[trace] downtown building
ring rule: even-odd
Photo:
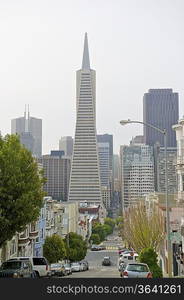
[[[59,143],[59,149],[60,151],[64,151],[65,156],[67,156],[72,157],[73,151],[73,138],[70,136],[64,136],[60,138]]]
[[[121,201],[123,210],[129,206],[134,204],[142,199],[142,197],[150,193],[154,192],[154,165],[153,152],[152,147],[142,144],[130,144],[129,146],[123,145],[125,146],[120,146],[120,160],[121,194]]]
[[[109,143],[102,143],[98,142],[98,150],[99,160],[100,172],[101,190],[102,196],[102,200],[107,210],[109,210],[111,202],[110,203],[111,197],[111,190],[110,171],[109,152]]]
[[[172,126],[178,122],[179,114],[178,101],[179,103],[178,97],[179,99],[178,93],[173,92],[172,89],[149,89],[148,93],[145,93],[143,99],[143,122],[150,124],[161,129],[162,130],[166,129],[167,133],[167,147],[176,147],[176,133],[172,130]],[[156,130],[151,128],[147,126],[144,126],[144,142],[146,145],[153,146],[157,143],[159,143],[160,147],[164,147],[164,135]]]
[[[61,201],[67,201],[68,197],[69,184],[71,165],[71,160],[69,157],[65,157],[63,151],[57,151],[59,150],[55,151],[51,151],[51,155],[43,155],[42,158],[38,159],[38,164],[39,162],[42,166],[44,173],[44,177],[46,178],[46,182],[44,186],[44,191],[46,192],[47,196],[49,196],[56,200]]]
[[[42,119],[34,118],[36,117],[31,117],[29,112],[29,110],[27,115],[25,110],[23,117],[17,118],[11,120],[11,134],[15,134],[19,135],[21,144],[22,144],[30,151],[31,151],[32,155],[37,158],[40,158],[42,154]]]
[[[77,78],[76,91],[77,95],[76,104],[76,125],[72,161],[68,201],[77,201],[89,203],[99,203],[103,205],[101,191],[99,163],[96,130],[96,72],[90,68],[87,33],[85,35],[82,68],[77,71]]]

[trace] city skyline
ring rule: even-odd
[[[60,136],[73,136],[75,125],[75,71],[79,65],[81,54],[81,43],[85,31],[88,32],[92,53],[91,58],[94,68],[98,70],[97,83],[97,134],[109,133],[114,135],[114,153],[119,153],[120,145],[129,143],[132,137],[143,133],[143,128],[136,126],[129,126],[124,132],[119,124],[119,120],[128,118],[142,120],[143,109],[142,104],[143,95],[150,89],[159,88],[170,88],[179,93],[179,100],[180,104],[179,117],[184,115],[184,92],[182,78],[183,78],[184,60],[183,56],[184,42],[182,31],[184,24],[184,4],[182,0],[171,1],[160,0],[159,4],[152,0],[140,0],[138,5],[135,0],[114,1],[94,1],[90,3],[85,3],[81,0],[64,2],[55,0],[51,5],[48,1],[39,0],[30,2],[6,0],[0,2],[0,34],[2,45],[0,52],[0,79],[1,83],[0,98],[3,103],[0,116],[0,129],[3,135],[11,132],[11,119],[22,114],[25,104],[29,103],[32,115],[43,120],[43,154],[49,153],[51,149],[57,149]]]

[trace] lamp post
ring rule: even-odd
[[[172,277],[172,257],[170,233],[170,217],[169,210],[168,191],[168,177],[167,158],[167,133],[166,129],[161,129],[152,125],[151,124],[140,121],[136,121],[128,119],[129,120],[121,120],[120,123],[122,125],[126,125],[132,123],[138,124],[142,124],[153,129],[154,129],[164,135],[164,141],[165,159],[165,193],[166,211],[166,230],[167,242],[168,260],[168,274],[169,278]]]

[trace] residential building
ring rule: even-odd
[[[65,155],[65,156],[69,156],[72,157],[73,151],[73,138],[70,136],[63,136],[65,137],[61,137],[59,141],[59,150],[60,150],[64,151]]]
[[[149,89],[148,93],[145,93],[143,99],[143,122],[150,124],[163,130],[166,129],[167,133],[167,147],[176,147],[176,134],[172,129],[172,125],[176,124],[178,120],[179,116],[178,99],[178,94],[171,89]],[[144,126],[144,141],[146,145],[154,146],[155,142],[159,142],[160,146],[164,148],[164,135],[156,130],[148,126]]]
[[[51,151],[51,155],[43,155],[42,158],[38,159],[38,162],[42,164],[44,172],[44,175],[46,179],[46,182],[44,186],[44,190],[47,194],[47,195],[52,197],[54,199],[62,201],[67,201],[68,197],[69,181],[70,177],[71,161],[69,157],[62,156],[63,151]]]
[[[153,152],[152,147],[143,144],[141,145],[120,146],[120,154],[121,176],[121,186],[122,208],[123,210],[130,205],[138,201],[141,197],[154,191],[154,167]]]
[[[42,154],[42,119],[34,118],[36,117],[31,117],[29,112],[29,110],[27,115],[25,110],[24,116],[19,118],[13,119],[11,121],[11,134],[18,134],[20,138],[20,142],[29,150],[32,152],[33,156],[37,157],[35,158],[40,158]]]
[[[76,200],[76,202],[63,202],[60,204],[63,209],[63,222],[62,227],[63,225],[62,236],[64,237],[70,232],[78,233],[79,211],[79,204]]]
[[[96,130],[96,93],[95,80],[96,72],[90,68],[87,33],[85,35],[83,58],[81,70],[77,71],[77,94],[76,117],[76,122],[75,139],[73,153],[71,172],[68,201],[79,201],[98,202],[102,203],[101,187],[100,180],[99,162],[97,145]]]

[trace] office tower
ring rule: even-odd
[[[143,122],[148,123],[157,127],[161,129],[166,129],[167,133],[167,147],[176,147],[176,134],[172,129],[172,125],[176,124],[178,120],[179,115],[178,108],[178,93],[173,92],[172,89],[150,89],[148,92],[144,94],[143,101]],[[151,128],[147,126],[144,126],[144,140],[145,144],[152,146],[157,142],[159,142],[161,147],[165,146],[164,145],[164,135],[156,130]]]
[[[124,209],[130,205],[133,204],[141,199],[141,197],[154,191],[154,167],[153,152],[152,147],[144,144],[140,145],[141,144],[135,145],[136,144],[128,146],[120,146],[120,162],[121,184],[122,208]]]
[[[11,133],[14,134],[18,134],[20,137],[20,141],[26,148],[32,152],[33,156],[37,157],[37,158],[41,157],[42,153],[42,120],[37,118],[31,117],[28,109],[28,114],[26,114],[26,109],[24,115],[25,116],[18,118],[12,119],[11,122]]]
[[[110,170],[109,151],[109,143],[98,143],[99,164],[100,168],[100,177],[101,185],[102,199],[106,209],[109,209],[110,207],[110,198],[111,194],[110,183]]]
[[[70,174],[71,163],[71,159],[66,157],[60,153],[57,154],[55,151],[51,151],[51,155],[43,155],[42,158],[38,159],[38,162],[42,164],[44,172],[44,175],[46,179],[46,182],[44,186],[44,190],[47,194],[47,196],[51,196],[53,199],[63,201],[67,201],[68,197],[69,182]]]
[[[113,180],[113,135],[109,134],[98,134],[97,137],[97,142],[100,143],[108,143],[109,145],[109,166],[110,170],[109,174],[110,186],[110,202],[112,206],[113,200],[114,183]]]
[[[90,68],[87,33],[85,34],[83,58],[81,70],[77,71],[77,90],[76,113],[76,125],[74,146],[73,153],[71,173],[69,193],[69,201],[75,201],[98,202],[102,203],[100,177],[96,132],[96,81],[95,83],[96,72]]]
[[[160,147],[159,143],[154,144],[154,162],[155,182],[155,191],[162,193],[166,192],[165,191],[165,149],[164,147]],[[177,189],[177,181],[176,166],[177,148],[175,147],[167,147],[167,164],[168,184],[168,193],[171,194],[176,193]]]
[[[66,156],[70,156],[71,158],[73,151],[73,138],[70,136],[63,136],[65,137],[61,137],[61,139],[59,141],[59,150],[60,150],[64,151]]]

